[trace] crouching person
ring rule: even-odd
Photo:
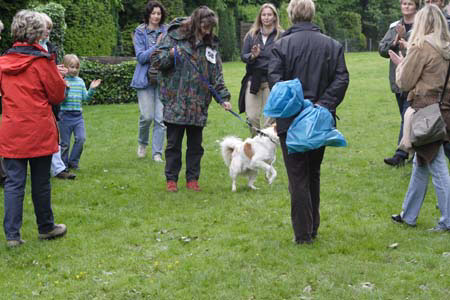
[[[7,176],[4,185],[4,228],[8,247],[14,247],[23,244],[20,232],[22,221],[24,195],[28,163],[31,170],[31,184],[32,198],[40,239],[49,239],[63,236],[67,230],[65,224],[55,224],[51,204],[50,166],[53,153],[58,152],[58,132],[56,122],[52,113],[52,104],[57,104],[64,100],[66,85],[50,56],[38,43],[44,32],[46,25],[45,21],[41,14],[23,9],[17,13],[12,21],[13,48],[9,49],[4,56],[0,57],[0,87],[2,95],[3,115],[0,130],[0,156],[4,157],[4,163]]]

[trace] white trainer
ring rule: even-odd
[[[146,156],[147,152],[146,146],[144,145],[139,144],[137,151],[137,156],[140,158],[144,158]]]
[[[161,155],[160,154],[156,154],[153,158],[154,161],[159,163],[163,163],[164,162]]]

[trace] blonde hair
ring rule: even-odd
[[[21,10],[14,16],[11,27],[11,33],[13,37],[14,42],[25,42],[31,44],[35,43],[43,36],[45,29],[46,24],[43,16],[39,13],[28,10]]]
[[[311,22],[313,19],[315,15],[315,5],[313,1],[311,0],[291,0],[287,8],[287,12],[290,20],[293,24],[301,22]]]
[[[77,76],[79,75],[80,63],[80,61],[77,55],[73,54],[68,54],[64,56],[63,61],[64,66],[67,68],[71,65],[73,64],[77,65],[78,69]]]
[[[421,49],[426,38],[426,37],[430,38],[437,47],[442,51],[450,42],[450,31],[449,33],[447,22],[440,8],[433,4],[425,5],[415,16],[413,28],[409,41],[409,45],[416,45]]]
[[[275,40],[278,39],[279,35],[283,32],[283,30],[280,24],[279,17],[276,7],[272,4],[270,3],[266,3],[261,6],[258,15],[255,20],[249,31],[247,33],[245,37],[245,38],[250,35],[252,38],[261,30],[262,26],[261,17],[263,10],[267,8],[271,9],[275,17],[274,26],[277,32],[276,33]]]

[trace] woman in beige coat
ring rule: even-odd
[[[408,98],[411,107],[416,110],[439,102],[449,66],[450,54],[450,34],[448,30],[446,21],[440,9],[434,5],[427,5],[416,14],[416,16],[412,33],[410,39],[406,57],[399,56],[391,51],[390,55],[393,62],[398,65],[396,72],[396,83],[404,91],[409,91]],[[393,215],[392,219],[399,223],[405,223],[411,226],[415,226],[427,190],[429,175],[431,173],[441,213],[441,217],[436,227],[430,230],[435,231],[450,231],[450,177],[441,140],[430,144],[414,148],[416,155],[414,159],[413,168],[409,186],[403,203],[402,212],[398,215]],[[447,127],[449,125],[450,89],[448,85],[441,110],[446,118]]]

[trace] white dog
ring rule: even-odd
[[[254,185],[257,175],[259,169],[263,169],[269,184],[271,184],[276,177],[277,173],[273,166],[276,158],[276,147],[279,143],[279,139],[277,135],[275,125],[261,130],[262,134],[259,134],[253,138],[247,138],[244,142],[242,139],[232,136],[225,137],[220,143],[222,156],[226,165],[229,167],[229,173],[232,180],[232,192],[236,191],[236,179],[238,175],[243,175],[248,177],[248,186],[252,189],[257,189]]]

